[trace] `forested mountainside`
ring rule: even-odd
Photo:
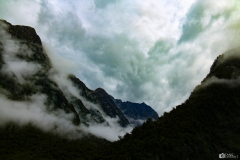
[[[73,75],[69,75],[68,77],[76,88],[79,90],[79,94],[87,100],[94,103],[99,104],[104,113],[111,117],[116,117],[116,115],[118,116],[120,125],[124,127],[126,127],[129,123],[128,119],[125,117],[121,110],[114,102],[112,98],[112,96],[108,95],[104,89],[98,88],[95,90],[91,90],[88,88],[87,88],[85,84]],[[95,113],[92,117],[93,118],[97,116],[98,117],[99,115]],[[82,110],[78,112],[82,114]]]
[[[211,67],[210,72],[202,82],[201,84],[197,86],[186,101],[182,104],[174,108],[169,113],[165,113],[155,122],[149,120],[140,127],[136,127],[131,134],[127,134],[119,141],[112,144],[102,152],[98,154],[98,159],[183,159],[219,159],[219,153],[231,153],[236,159],[240,152],[240,102],[239,98],[240,94],[240,84],[239,80],[240,66],[240,51],[238,47],[225,53],[217,58]]]
[[[3,124],[3,118],[1,117],[0,134],[0,154],[2,159],[93,159],[97,160],[116,159],[170,159],[174,160],[179,159],[219,159],[219,153],[231,153],[237,158],[240,154],[240,85],[239,81],[240,65],[240,50],[238,48],[227,52],[217,58],[211,67],[210,72],[202,82],[202,83],[195,88],[188,99],[168,113],[165,113],[155,121],[149,119],[141,126],[134,128],[132,132],[120,138],[120,140],[115,142],[109,142],[91,135],[86,136],[80,139],[70,139],[54,133],[40,130],[35,125],[30,123],[22,126],[16,125],[15,121]],[[102,115],[101,111],[110,116],[120,112],[113,110],[105,113],[104,108],[100,108],[99,112],[93,107],[87,107],[83,104],[87,98],[90,104],[104,100],[102,103],[110,105],[114,102],[109,100],[107,94],[104,90],[100,89],[93,91],[82,90],[80,98],[75,94],[67,94],[70,96],[64,96],[69,92],[62,90],[58,83],[49,77],[49,70],[52,66],[42,48],[40,39],[32,37],[34,30],[28,27],[23,32],[12,29],[10,24],[6,22],[1,22],[1,27],[8,28],[10,35],[1,30],[0,56],[1,78],[0,82],[1,90],[1,102],[5,98],[9,101],[20,102],[24,101],[27,104],[34,101],[39,94],[43,94],[50,98],[41,98],[45,101],[44,105],[49,106],[47,110],[54,113],[56,106],[68,113],[72,113],[72,121],[77,125],[84,123],[89,123],[88,119],[92,120],[91,117],[95,117],[94,122],[99,123],[105,120]],[[39,64],[37,66],[31,65],[35,70],[28,70],[20,74],[10,67],[13,62],[24,60],[29,63]],[[76,88],[80,89],[84,84],[73,75],[70,75],[66,78],[71,81]],[[26,45],[24,47],[13,49],[13,45],[12,38],[18,38],[22,38],[17,43]],[[11,49],[7,48],[5,44],[12,45]],[[24,50],[27,47],[34,51]],[[25,51],[19,54],[15,51]],[[7,50],[10,56],[6,56]],[[90,116],[86,116],[84,121],[85,114]],[[11,70],[11,72],[5,72]]]
[[[26,102],[31,100],[32,96],[37,95],[43,95],[47,98],[44,103],[47,107],[49,111],[56,109],[62,109],[67,113],[72,113],[75,115],[72,120],[77,126],[81,123],[87,125],[90,123],[104,124],[109,125],[105,117],[107,116],[111,118],[118,118],[118,123],[123,127],[129,126],[129,121],[122,112],[120,108],[116,105],[111,96],[107,94],[105,90],[99,88],[95,90],[90,89],[78,78],[71,74],[62,78],[60,82],[59,75],[53,66],[43,47],[40,37],[36,33],[34,29],[26,26],[12,25],[5,20],[1,20],[0,63],[1,70],[0,77],[1,94],[7,97],[7,99],[14,101],[22,101]],[[75,89],[77,93],[72,93],[69,88],[69,86]],[[62,85],[61,81],[68,83],[66,87]],[[68,86],[68,90],[64,89]]]
[[[0,23],[1,30],[0,53],[0,65],[1,69],[0,74],[0,79],[1,95],[7,96],[7,99],[15,101],[28,101],[33,94],[40,93],[47,95],[46,105],[50,106],[51,105],[55,108],[60,108],[69,114],[69,112],[74,113],[74,118],[73,120],[76,125],[80,124],[80,119],[77,113],[72,104],[69,103],[65,97],[62,91],[58,88],[56,83],[49,79],[48,75],[49,71],[52,67],[49,59],[44,52],[41,41],[39,37],[33,28],[25,26],[14,26],[7,22],[1,20]]]
[[[39,93],[46,95],[47,97],[46,106],[52,106],[55,108],[59,108],[64,109],[67,113],[71,112],[75,114],[74,121],[77,125],[81,123],[80,121],[86,123],[94,119],[97,123],[101,123],[105,121],[102,115],[99,110],[105,106],[101,105],[99,109],[88,108],[83,104],[81,99],[70,93],[64,94],[57,83],[53,79],[49,78],[53,67],[49,59],[44,51],[41,41],[39,37],[33,28],[24,26],[14,26],[9,23],[2,21],[2,27],[5,28],[6,33],[0,37],[2,38],[1,46],[1,62],[2,60],[1,67],[4,67],[1,71],[1,81],[0,85],[7,93],[7,97],[12,100],[26,100],[34,94]],[[119,116],[119,123],[123,126],[127,126],[129,123],[127,119],[124,116],[120,109],[116,107],[108,112],[104,111],[108,116],[113,117]],[[25,65],[26,68],[24,68],[20,71],[14,68],[16,70],[11,70],[11,64],[16,62],[16,65]],[[98,96],[92,96],[91,102],[99,102]],[[85,90],[90,91],[83,83],[81,90]],[[15,51],[11,51],[10,47],[19,47]],[[7,49],[10,39],[14,46],[10,46]],[[32,73],[26,74],[28,73],[23,70],[27,68]],[[89,117],[95,117],[89,119],[87,115],[92,115]],[[11,56],[11,60],[6,59]],[[72,76],[69,76],[71,80],[73,80]],[[79,82],[78,86],[81,84]]]

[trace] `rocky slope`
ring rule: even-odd
[[[240,86],[239,80],[240,62],[240,50],[237,48],[225,53],[217,58],[213,64],[209,73],[199,86],[197,86],[186,101],[161,117],[155,121],[149,119],[141,126],[134,129],[131,134],[127,134],[119,141],[111,143],[93,137],[85,138],[78,140],[69,140],[53,134],[43,132],[30,125],[21,128],[11,123],[4,126],[0,126],[0,147],[0,154],[3,159],[90,159],[98,160],[117,159],[137,159],[141,160],[150,159],[185,159],[206,160],[219,159],[219,153],[226,153],[237,159],[240,155]],[[72,112],[75,116],[75,124],[79,123],[77,116],[80,112],[87,115],[92,112],[83,103],[87,96],[92,102],[96,102],[101,99],[105,99],[106,93],[101,89],[94,91],[88,90],[81,81],[71,75],[69,77],[75,86],[79,86],[82,90],[81,94],[85,99],[80,99],[74,95],[64,98],[64,94],[51,79],[49,79],[45,71],[31,72],[27,74],[20,74],[13,69],[9,74],[7,65],[11,62],[12,58],[6,57],[7,53],[21,60],[26,59],[30,62],[34,61],[41,66],[51,66],[48,59],[44,54],[31,54],[22,48],[26,54],[15,54],[13,44],[10,50],[7,50],[6,44],[12,44],[8,35],[1,30],[0,35],[0,60],[1,74],[0,83],[1,87],[0,92],[8,98],[13,101],[19,100],[24,101],[31,99],[31,95],[37,92],[43,92],[52,97],[46,100],[45,104],[52,104],[63,109],[67,112]],[[32,49],[42,53],[42,47],[31,38],[30,41],[33,44]],[[101,114],[95,110],[95,114],[100,116],[96,121],[101,121]],[[111,104],[108,98],[103,103]],[[31,73],[35,75],[34,77],[28,75]],[[26,41],[21,41],[18,43],[26,43]],[[70,107],[73,102],[75,107]],[[2,23],[0,23],[0,27],[4,27]],[[44,85],[50,86],[44,88]],[[24,36],[25,38],[30,36]]]
[[[129,121],[118,106],[114,103],[114,98],[101,88],[94,90],[89,89],[84,83],[72,74],[64,77],[52,65],[50,60],[45,52],[40,38],[33,28],[26,26],[12,25],[4,20],[0,20],[0,69],[0,93],[5,96],[10,100],[15,101],[25,101],[23,102],[31,101],[32,97],[36,95],[43,95],[47,98],[44,102],[49,111],[58,109],[62,109],[67,113],[74,113],[73,123],[77,125],[84,124],[87,126],[91,124],[102,124],[109,125],[105,118],[108,117],[118,119],[117,122],[123,127],[129,126]],[[67,85],[62,83],[61,81],[67,82]],[[79,93],[72,92],[72,89]]]
[[[107,156],[105,159],[184,159],[219,159],[219,153],[230,153],[234,158],[238,158],[240,151],[240,100],[239,102],[240,90],[239,74],[240,68],[240,49],[236,48],[221,55],[216,59],[211,68],[209,73],[199,86],[197,86],[186,101],[182,104],[178,106],[168,113],[166,113],[155,122],[149,120],[140,127],[136,127],[131,133],[124,136],[121,141],[114,143],[97,158],[102,159]],[[109,156],[113,151],[118,150],[118,152]]]
[[[75,115],[73,121],[76,125],[80,124],[80,119],[73,105],[68,102],[63,93],[58,87],[57,84],[48,77],[48,73],[52,66],[50,61],[47,56],[44,52],[41,41],[39,37],[33,28],[25,26],[14,26],[9,23],[5,21],[1,20],[0,23],[0,39],[0,68],[1,66],[0,75],[0,80],[1,94],[5,95],[9,99],[15,101],[28,101],[32,95],[37,94],[43,94],[47,96],[47,98],[45,102],[47,106],[53,106],[48,108],[49,110],[53,110],[57,108],[63,109],[67,113],[72,113]]]
[[[139,126],[149,118],[154,119],[152,120],[157,120],[159,117],[156,111],[154,110],[149,106],[144,103],[144,102],[140,104],[139,103],[135,103],[127,101],[128,102],[123,102],[122,100],[118,99],[114,99],[115,102],[118,107],[122,110],[124,114],[128,119],[130,123],[136,126]]]
[[[128,125],[129,123],[128,119],[126,118],[122,112],[114,102],[111,95],[110,97],[109,93],[108,95],[104,89],[98,88],[95,90],[90,90],[89,87],[88,89],[84,83],[73,75],[69,75],[68,77],[76,88],[79,90],[79,94],[87,100],[91,102],[99,105],[105,114],[112,118],[116,118],[116,115],[119,119],[119,124],[124,127]],[[91,117],[98,117],[101,119],[99,116],[101,116],[97,113],[93,113],[93,116]]]
[[[80,98],[76,95],[72,94],[61,89],[62,86],[55,80],[51,74],[58,74],[57,72],[53,72],[54,69],[47,55],[44,51],[41,40],[33,28],[25,26],[15,26],[3,20],[0,21],[1,29],[0,54],[0,65],[1,69],[0,74],[0,79],[1,94],[6,95],[8,99],[15,101],[31,101],[31,96],[38,94],[44,95],[47,97],[44,103],[47,107],[49,111],[57,109],[62,109],[67,113],[72,113],[75,115],[73,121],[77,126],[81,123],[88,125],[88,123],[107,123],[104,118],[106,116],[113,118],[119,117],[118,123],[123,127],[126,127],[129,123],[128,121],[121,111],[114,103],[105,103],[105,99],[101,98],[101,93],[98,93],[98,90],[94,91],[87,88],[84,83],[74,76],[69,74],[68,79],[70,84],[72,82],[78,90],[82,98],[86,98],[86,100]],[[85,101],[91,101],[90,105],[86,106]]]
[[[5,159],[85,159],[103,160],[108,159],[138,159],[142,160],[151,159],[167,159],[171,160],[180,159],[187,159],[206,160],[219,159],[219,153],[226,153],[236,159],[239,157],[240,151],[240,103],[239,99],[240,93],[240,87],[239,78],[231,75],[235,75],[236,71],[240,69],[240,59],[236,57],[227,59],[221,58],[216,60],[212,67],[211,71],[201,84],[195,88],[190,97],[182,104],[178,106],[168,113],[166,113],[157,120],[153,122],[150,118],[141,126],[134,129],[131,134],[127,134],[119,141],[111,143],[92,137],[76,140],[69,141],[58,136],[44,133],[30,126],[26,127],[22,129],[11,124],[0,129],[0,133],[1,137],[0,142],[4,147],[0,148],[1,157]],[[239,51],[235,52],[240,55]]]

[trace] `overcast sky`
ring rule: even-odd
[[[51,0],[0,0],[0,18],[8,21],[13,24],[26,25],[34,27],[44,43],[48,45],[56,54],[58,64],[60,69],[66,72],[71,72],[81,79],[89,88],[94,89],[98,87],[104,88],[111,95],[124,101],[141,102],[145,102],[156,110],[160,115],[186,100],[195,86],[199,84],[209,71],[211,65],[217,56],[232,48],[239,47],[240,37],[240,0],[150,0],[146,1],[142,0]]]

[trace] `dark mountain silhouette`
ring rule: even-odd
[[[10,92],[1,92],[6,94],[7,97],[11,100],[27,100],[29,96],[30,96],[36,93],[42,93],[47,95],[47,100],[46,105],[52,105],[56,108],[60,108],[64,110],[64,111],[68,113],[72,112],[75,116],[73,121],[76,125],[80,124],[80,120],[78,115],[72,104],[69,103],[62,92],[57,86],[57,84],[48,78],[48,72],[52,66],[50,61],[44,52],[41,41],[39,37],[33,28],[25,26],[14,26],[7,22],[1,19],[0,23],[1,31],[6,31],[7,37],[1,37],[0,48],[0,54],[1,60],[0,67],[2,68],[6,63],[3,58],[4,55],[9,54],[6,50],[7,50],[3,44],[5,40],[14,39],[18,39],[18,45],[26,45],[31,51],[32,55],[25,54],[26,50],[19,50],[19,52],[13,57],[20,61],[31,62],[35,64],[39,65],[43,68],[31,76],[25,75],[23,83],[18,79],[20,78],[16,77],[16,73],[6,73],[1,70],[0,75],[0,86],[5,90]]]
[[[82,124],[89,125],[89,123],[107,123],[104,117],[108,116],[112,118],[119,118],[118,122],[123,128],[130,124],[128,120],[125,116],[120,108],[114,103],[114,98],[101,88],[94,90],[89,89],[80,79],[71,74],[66,79],[74,86],[75,86],[82,98],[77,97],[70,93],[64,93],[55,81],[50,78],[53,67],[50,60],[45,52],[40,38],[37,34],[34,28],[28,27],[29,26],[12,25],[8,22],[4,20],[1,20],[1,29],[5,33],[1,35],[0,50],[0,68],[8,63],[3,57],[9,54],[4,46],[7,40],[13,40],[16,46],[20,48],[12,58],[17,59],[15,60],[42,66],[35,74],[29,75],[24,74],[24,77],[17,77],[15,72],[8,73],[1,71],[0,74],[0,86],[4,89],[8,91],[7,96],[10,100],[28,100],[31,95],[40,93],[47,96],[46,106],[54,106],[55,109],[62,109],[68,113],[72,113],[76,116],[73,120],[76,125]],[[91,107],[84,105],[84,100],[92,103]],[[20,82],[22,78],[24,82]],[[31,52],[27,54],[26,52]]]
[[[108,116],[112,118],[119,118],[118,123],[123,127],[129,126],[129,121],[115,103],[112,96],[102,89],[100,88],[93,90],[89,89],[84,83],[72,74],[68,75],[67,78],[72,85],[76,87],[82,97],[82,99],[70,93],[64,93],[60,88],[56,82],[49,77],[51,70],[54,69],[50,60],[44,50],[40,37],[36,33],[35,29],[27,26],[12,25],[8,22],[4,20],[0,20],[1,28],[4,34],[1,35],[0,48],[0,68],[8,63],[3,57],[10,53],[7,52],[5,46],[6,40],[13,40],[16,45],[19,49],[13,58],[23,62],[37,65],[42,67],[34,75],[28,75],[24,74],[24,77],[16,77],[16,73],[8,73],[1,71],[0,74],[0,87],[8,91],[7,96],[10,100],[27,100],[34,94],[40,93],[47,96],[47,101],[45,104],[48,106],[54,106],[55,109],[63,109],[67,113],[73,113],[75,116],[73,120],[76,125],[82,124],[89,125],[89,123],[107,123],[104,117]],[[84,105],[84,100],[92,103],[91,107]],[[26,54],[26,52],[31,52],[31,54]],[[20,82],[22,78],[24,82]]]
[[[157,120],[159,118],[157,112],[143,102],[144,103],[135,103],[127,101],[128,102],[122,102],[122,100],[118,99],[114,99],[115,102],[118,107],[122,110],[124,114],[128,119],[130,123],[136,126],[140,126],[145,121],[149,118],[154,119],[152,120]]]
[[[164,113],[156,122],[149,120],[140,127],[136,127],[131,134],[125,135],[121,140],[110,145],[98,158],[103,159],[174,159],[219,159],[219,153],[230,153],[236,157],[240,155],[240,103],[239,99],[240,93],[239,73],[240,69],[240,50],[238,48],[227,52],[217,58],[213,64],[209,73],[199,86],[197,86],[186,101],[182,104],[178,106],[168,113]]]
[[[87,100],[100,105],[101,109],[103,110],[105,114],[112,118],[116,118],[117,115],[119,119],[119,124],[124,127],[128,125],[129,123],[129,122],[120,109],[117,107],[112,98],[104,89],[98,88],[95,90],[94,91],[87,88],[85,84],[80,80],[73,75],[69,75],[68,77],[72,82],[76,88],[78,88],[80,92],[80,95],[86,98]]]
[[[96,160],[129,159],[149,160],[150,159],[168,159],[172,160],[181,159],[195,159],[193,160],[219,159],[219,153],[229,153],[225,156],[240,156],[240,85],[239,81],[240,65],[240,50],[238,48],[227,52],[217,58],[211,67],[210,72],[202,82],[194,90],[186,101],[180,105],[175,107],[169,113],[165,113],[155,121],[149,119],[141,126],[134,128],[131,134],[127,134],[118,141],[111,143],[105,140],[90,136],[85,137],[79,140],[70,140],[55,134],[42,131],[29,124],[21,128],[12,122],[0,127],[0,154],[2,159],[92,159]],[[31,83],[23,84],[18,81],[16,75],[9,76],[3,72],[0,73],[0,78],[1,94],[6,94],[7,98],[13,100],[26,100],[32,93],[41,92],[49,96],[47,103],[61,108],[67,112],[72,112],[75,116],[75,124],[84,123],[79,113],[83,113],[83,117],[92,112],[84,106],[83,101],[72,95],[65,99],[64,94],[53,81],[48,78],[46,72],[51,66],[49,61],[38,42],[37,38],[30,38],[29,42],[23,41],[21,43],[31,44],[33,49],[40,54],[33,54],[34,58],[26,56],[18,55],[18,58],[39,63],[46,66],[46,69],[39,72],[33,77],[30,77]],[[98,103],[100,100],[102,104],[112,105],[111,97],[102,89],[98,89],[94,91],[89,90],[81,81],[74,76],[70,75],[69,78],[78,89],[81,90],[81,95],[93,103]],[[4,66],[5,62],[3,57],[5,53],[3,41],[1,37],[0,50],[0,67]],[[101,121],[102,114],[94,110],[90,116],[97,117],[95,121]],[[121,112],[114,109],[104,114],[113,115]],[[24,36],[25,33],[21,33],[25,38],[33,36]],[[11,24],[1,22],[9,26]],[[85,119],[85,123],[89,122]]]

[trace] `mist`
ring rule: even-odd
[[[157,111],[160,116],[164,111],[169,111],[175,106],[185,101],[193,90],[209,72],[210,67],[218,55],[234,48],[239,47],[240,35],[240,22],[239,24],[240,5],[238,0],[220,0],[216,1],[212,0],[185,0],[178,2],[174,0],[166,1],[149,0],[148,2],[137,0],[129,1],[125,0],[111,1],[92,0],[88,1],[78,0],[73,2],[61,0],[57,1],[35,0],[10,0],[6,1],[0,0],[0,18],[5,19],[13,24],[28,25],[34,27],[40,36],[56,70],[52,70],[52,78],[67,93],[68,92],[78,97],[77,92],[72,89],[65,78],[67,73],[73,73],[85,83],[89,88],[94,89],[99,87],[103,88],[111,95],[118,99],[140,103],[144,102],[149,105]],[[21,63],[16,59],[10,59],[8,63],[4,66],[4,71],[14,73],[23,83],[26,75],[18,70],[23,69],[32,68],[25,73],[32,74],[41,69],[41,66],[29,63]],[[19,48],[9,47],[10,53]],[[91,107],[98,107],[85,102],[86,106]],[[18,46],[12,42],[7,45]],[[31,52],[25,52],[24,53],[31,54]]]
[[[229,1],[223,0],[216,1],[212,0],[186,0],[179,2],[174,0],[166,1],[151,0],[147,2],[136,0],[131,1],[123,0],[113,1],[91,0],[86,2],[82,0],[78,0],[73,2],[60,0],[56,1],[37,0],[33,1],[27,0],[11,0],[7,1],[0,1],[0,17],[9,21],[14,24],[20,24],[29,25],[35,28],[43,41],[51,45],[59,57],[65,59],[66,65],[71,65],[71,72],[83,81],[92,89],[100,87],[105,89],[109,94],[124,101],[140,102],[145,102],[156,110],[159,115],[186,100],[191,92],[201,81],[208,73],[211,65],[217,56],[233,48],[239,47],[239,20],[238,16],[240,11],[238,0],[233,0]]]
[[[8,123],[12,122],[21,126],[31,124],[36,127],[39,128],[45,132],[50,132],[72,139],[82,138],[84,135],[91,134],[112,141],[119,140],[118,135],[123,135],[132,130],[132,127],[122,128],[118,123],[118,118],[110,118],[101,110],[99,106],[88,101],[79,94],[81,91],[77,90],[67,78],[68,74],[71,73],[73,66],[70,62],[60,57],[55,53],[50,44],[44,43],[43,44],[44,53],[50,58],[50,62],[53,67],[48,71],[44,68],[44,64],[35,60],[31,61],[19,57],[19,55],[29,57],[33,56],[34,48],[28,46],[20,41],[11,37],[11,36],[7,31],[7,27],[4,23],[0,22],[0,32],[2,48],[1,54],[3,61],[0,72],[2,75],[6,75],[8,78],[12,79],[17,86],[16,91],[24,85],[30,86],[35,91],[34,94],[26,95],[22,100],[14,100],[10,98],[12,94],[8,90],[1,87],[0,92],[0,126],[3,126]],[[73,96],[81,100],[88,109],[94,109],[100,111],[107,123],[99,124],[95,123],[89,119],[89,127],[82,125],[77,126],[72,123],[74,116],[73,114],[67,113],[63,110],[54,108],[53,104],[47,103],[47,95],[42,93],[35,85],[33,77],[37,79],[36,74],[41,72],[45,74],[60,88],[64,95],[70,102],[72,96]],[[103,134],[101,133],[108,131],[108,134]]]

